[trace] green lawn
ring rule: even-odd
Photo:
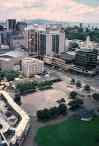
[[[43,128],[40,128],[37,133],[36,139],[38,146],[99,146],[99,118],[97,118],[89,122],[85,122],[78,120],[67,120],[62,123],[55,125],[48,126]]]

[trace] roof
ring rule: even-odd
[[[77,51],[80,51],[88,53],[93,52],[93,49],[90,49],[84,48]]]
[[[21,57],[25,57],[27,53],[25,51],[15,50],[13,51],[9,51],[4,53],[0,55],[0,57],[8,57],[8,55],[10,59],[11,57],[14,58]]]
[[[25,111],[21,109],[21,107],[17,105],[14,101],[6,91],[0,91],[0,95],[1,93],[5,99],[6,99],[8,104],[20,115],[22,119],[21,120],[15,130],[15,135],[12,137],[10,142],[13,144],[15,144],[16,140],[17,137],[21,137],[25,129],[28,125],[30,119],[26,112]]]
[[[70,51],[65,53],[60,55],[60,58],[66,60],[72,60],[76,57],[75,56],[76,53],[72,51],[71,53]]]

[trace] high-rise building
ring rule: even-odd
[[[26,29],[25,36],[26,42],[25,40],[26,44],[27,49],[28,47],[29,54],[35,54],[39,56],[43,56],[48,55],[53,56],[51,55],[59,54],[63,52],[64,52],[65,48],[65,35],[64,30],[50,30],[42,29],[44,30],[39,29],[41,30],[37,29]]]
[[[7,22],[7,30],[12,32],[16,31],[16,19],[8,19]]]

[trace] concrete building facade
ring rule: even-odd
[[[32,77],[33,75],[40,74],[44,71],[44,62],[40,60],[34,58],[26,57],[28,58],[24,58],[22,61],[22,70],[23,74],[27,77]]]
[[[63,52],[64,52],[65,48],[65,34],[64,30],[52,30],[42,29],[44,30],[39,29],[35,29],[31,28],[32,29],[26,29],[25,34],[24,32],[25,38],[26,45],[25,45],[28,49],[29,54],[33,54],[31,55],[35,54],[39,56],[47,56],[45,55],[53,56],[55,54],[59,54]]]

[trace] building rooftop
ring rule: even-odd
[[[11,58],[23,57],[27,56],[27,52],[19,50],[11,50],[13,51],[9,51],[2,54],[0,54],[0,57],[6,57],[4,58],[8,57],[6,58],[10,57],[9,58],[13,57]]]
[[[27,57],[23,59],[23,61],[28,62],[35,62],[33,63],[38,62],[44,62],[40,60],[35,58]]]
[[[8,145],[6,146],[10,146],[10,144],[16,144],[17,139],[20,139],[24,132],[25,131],[27,130],[27,127],[29,123],[29,117],[26,112],[23,111],[14,101],[9,95],[8,93],[4,91],[0,91],[0,124],[2,128],[0,130],[0,134],[1,132],[3,136],[6,144]],[[3,139],[1,142],[2,143]]]
[[[77,51],[80,51],[88,53],[93,52],[94,49],[91,49],[83,48]]]

